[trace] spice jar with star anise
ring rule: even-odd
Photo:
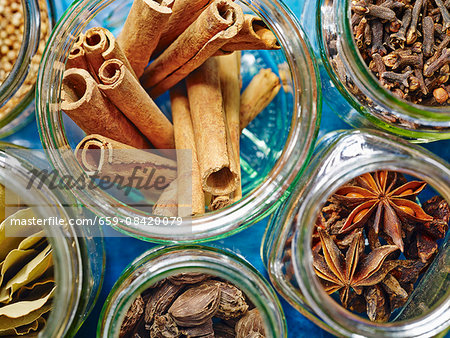
[[[450,165],[424,149],[398,138],[376,131],[355,130],[329,133],[319,144],[310,164],[289,198],[271,218],[263,243],[263,257],[272,282],[279,293],[304,315],[323,328],[337,335],[359,335],[373,337],[405,337],[430,336],[445,330],[450,324],[450,253],[448,228],[450,217]]]
[[[122,274],[110,293],[103,308],[97,331],[99,337],[235,337],[268,337],[279,338],[287,337],[286,323],[283,311],[274,290],[255,268],[242,258],[229,251],[203,246],[186,245],[182,246],[156,247],[137,258]]]
[[[361,128],[367,127],[380,129],[419,142],[424,142],[450,138],[450,27],[449,2],[444,0],[307,0],[302,21],[311,42],[315,45],[316,56],[320,61],[322,83],[325,101],[328,106],[354,127]]]

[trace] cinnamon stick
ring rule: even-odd
[[[241,132],[240,127],[240,52],[231,53],[233,54],[216,57],[219,71],[220,82],[227,127],[228,129],[237,167],[238,185],[236,189],[231,195],[223,196],[214,196],[210,205],[210,210],[217,210],[243,198],[242,197],[240,163],[240,136]]]
[[[241,7],[235,4],[230,0],[214,0],[200,15],[159,57],[154,60],[146,70],[140,80],[146,88],[150,88],[150,96],[157,97],[186,77],[191,72],[199,67],[204,61],[217,52],[217,50],[236,35],[242,27],[244,16]]]
[[[80,33],[77,37],[70,51],[66,65],[66,69],[74,68],[78,68],[88,70],[88,63],[86,58],[85,51],[83,45],[84,37],[85,37],[83,33]]]
[[[170,159],[165,158],[149,151],[140,150],[98,134],[86,136],[77,146],[75,150],[75,155],[78,161],[89,176],[95,175],[100,178],[107,177],[114,179],[119,185],[132,187],[138,189],[151,189],[155,192],[160,192],[163,188],[176,179],[177,175],[177,163]]]
[[[69,54],[66,65],[65,69],[76,68],[88,70],[88,63],[86,58],[85,51],[82,45],[75,44],[72,48]]]
[[[86,70],[73,68],[65,71],[62,83],[61,108],[76,124],[88,134],[101,134],[118,141],[127,144],[136,148],[144,149],[149,147],[148,142],[136,128],[108,99],[104,97],[100,91],[96,82]]]
[[[99,69],[105,60],[116,59],[120,59],[137,79],[136,75],[124,53],[121,49],[112,33],[105,28],[95,27],[88,30],[85,34],[83,45],[86,53],[86,57],[91,69],[92,75],[96,78]]]
[[[189,103],[185,89],[181,84],[171,89],[170,96],[175,138],[175,143],[177,151],[178,175],[178,215],[182,217],[204,213],[205,209],[204,200],[205,199],[200,175],[200,170],[197,153]]]
[[[195,21],[198,17],[207,7],[213,0],[176,0],[172,9],[172,14],[169,19],[169,21],[162,34],[154,54],[160,54],[165,49]]]
[[[141,76],[149,62],[150,58],[158,43],[162,33],[167,24],[172,13],[171,8],[175,0],[134,0],[132,6],[121,32],[117,38],[117,42],[123,51],[138,78]]]
[[[221,47],[217,54],[228,54],[234,51],[241,50],[278,50],[282,47],[279,44],[275,35],[259,17],[251,14],[245,14],[244,23],[242,28],[236,36],[232,40]]]
[[[145,91],[137,80],[133,76],[129,69],[120,60],[112,59],[104,62],[99,71],[99,78],[102,83],[98,85],[101,90],[129,119],[150,141],[156,148],[163,149],[173,149],[175,145],[174,140],[173,126],[171,123]]]
[[[217,62],[215,58],[210,58],[200,67],[189,75],[186,82],[197,151],[200,168],[203,190],[216,196],[229,194],[237,188],[238,182],[238,171],[234,156],[229,133],[227,132],[225,114],[223,110],[223,106]]]
[[[156,215],[166,217],[176,217],[178,214],[178,197],[177,180],[174,180],[163,192],[156,203],[153,208],[153,214]]]
[[[261,69],[259,73],[254,77],[241,95],[240,114],[240,126],[241,130],[245,128],[259,113],[265,109],[278,93],[281,87],[280,81],[277,75],[269,69]]]

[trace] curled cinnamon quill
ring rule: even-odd
[[[83,45],[83,47],[86,52],[86,57],[91,68],[91,71],[94,77],[96,77],[99,69],[105,60],[116,59],[121,60],[132,73],[134,77],[137,77],[135,73],[123,51],[121,49],[112,33],[107,29],[100,27],[95,27],[88,30],[85,34]]]
[[[169,21],[162,34],[155,52],[156,54],[160,54],[165,49],[195,21],[198,17],[207,7],[213,0],[176,0],[172,9],[172,14],[169,19]]]
[[[244,16],[241,7],[235,4],[230,0],[214,0],[200,15],[159,57],[154,60],[146,70],[141,78],[144,87],[149,88],[151,97],[157,97],[186,77],[190,73],[201,65],[208,58],[216,53],[218,49],[231,39],[237,35],[242,26],[244,20]]]
[[[179,85],[170,90],[170,95],[175,134],[175,142],[177,151],[178,173],[178,216],[185,217],[185,216],[201,214],[205,212],[204,199],[204,194],[201,181],[199,164],[191,115],[189,104],[185,88]]]
[[[145,91],[122,61],[116,59],[112,59],[104,62],[99,71],[99,78],[102,83],[98,86],[101,90],[128,118],[150,141],[156,148],[163,149],[173,149],[175,145],[173,127],[171,123]]]
[[[245,14],[245,20],[242,28],[236,36],[229,42],[222,46],[218,53],[219,54],[227,54],[239,50],[277,50],[281,48],[275,35],[259,17],[251,14]]]
[[[216,196],[229,194],[237,188],[238,182],[238,170],[233,152],[229,133],[226,127],[226,120],[223,108],[222,95],[220,87],[220,81],[216,59],[210,58],[200,67],[189,75],[186,82],[189,101],[191,109],[191,113],[200,168],[203,190]]]
[[[113,177],[120,177],[124,179],[120,185],[138,188],[145,188],[145,186],[155,186],[152,181],[159,177],[164,177],[164,186],[172,182],[177,177],[177,171],[176,162],[170,159],[165,158],[151,152],[137,149],[105,137],[101,135],[89,135],[82,140],[77,146],[75,152],[76,158],[89,175],[97,174],[100,178],[104,176]]]
[[[80,33],[69,54],[68,59],[66,65],[66,69],[74,68],[78,68],[88,70],[88,63],[86,58],[86,54],[83,45],[84,37],[84,33]]]
[[[96,82],[86,70],[73,68],[65,71],[62,84],[62,95],[61,109],[82,129],[88,134],[101,134],[134,147],[144,149],[149,147],[148,142],[121,112],[106,98],[101,93]]]
[[[269,69],[262,69],[251,81],[241,96],[240,117],[240,127],[242,131],[258,114],[266,108],[279,92],[281,85],[278,76]]]
[[[176,217],[178,213],[178,199],[177,180],[174,180],[163,192],[156,203],[153,208],[153,214],[160,216],[171,217]]]
[[[175,0],[165,0],[161,1],[149,0],[134,0],[130,11],[121,32],[118,37],[117,41],[131,65],[131,66],[139,78],[148,64],[151,56],[159,41],[160,37],[170,18],[172,13],[171,8]]]

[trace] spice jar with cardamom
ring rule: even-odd
[[[102,280],[104,265],[103,240],[99,231],[79,204],[67,191],[49,182],[55,175],[49,173],[40,153],[6,144],[2,144],[0,150],[0,159],[3,164],[0,169],[0,325],[0,336],[19,336],[26,335],[52,338],[56,337],[73,336],[94,306]]]
[[[123,273],[113,288],[103,308],[97,331],[99,337],[210,337],[215,336],[238,337],[286,337],[287,333],[284,315],[280,304],[274,291],[256,269],[243,259],[228,251],[210,247],[198,246],[156,247],[145,253],[134,261]]]
[[[448,2],[438,0],[424,1],[420,0],[404,1],[390,0],[382,1],[360,0],[347,0],[317,1],[306,1],[304,14],[301,21],[316,50],[316,56],[321,59],[321,68],[323,91],[328,94],[324,96],[326,104],[347,122],[357,128],[367,127],[380,129],[406,138],[416,142],[426,142],[450,138],[449,64],[450,20]]]
[[[1,60],[0,71],[0,137],[4,137],[16,131],[34,118],[34,102],[35,84],[41,59],[55,18],[53,0],[32,0],[28,1],[22,0],[0,0],[0,56]]]
[[[402,337],[433,336],[449,327],[450,321],[450,290],[448,286],[449,264],[448,228],[450,217],[450,171],[449,164],[422,148],[406,141],[377,131],[355,130],[334,132],[325,136],[319,144],[308,169],[291,196],[271,219],[263,242],[263,257],[272,282],[279,293],[304,315],[321,327],[336,335],[358,335],[370,337]]]

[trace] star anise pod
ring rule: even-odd
[[[385,277],[396,265],[389,261],[384,262],[387,256],[399,248],[393,245],[387,245],[379,247],[372,251],[367,255],[361,257],[360,251],[362,233],[354,237],[352,242],[345,255],[341,251],[332,238],[324,229],[317,228],[321,240],[323,256],[319,254],[314,254],[314,266],[316,274],[320,277],[327,293],[331,294],[339,290],[342,305],[347,308],[348,304],[350,288],[352,289],[360,296],[364,286],[371,286],[377,284],[382,281]]]
[[[375,213],[373,225],[376,234],[379,233],[381,226],[383,231],[403,253],[404,247],[402,236],[402,223],[411,222],[425,223],[434,220],[414,201],[417,196],[425,187],[427,183],[422,181],[410,181],[396,188],[396,183],[398,183],[396,172],[378,171],[373,174],[367,173],[360,176],[355,179],[356,185],[346,185],[337,190],[333,197],[339,200],[347,206],[353,209],[347,218],[340,232],[345,233],[357,228],[365,226],[370,217]]]

